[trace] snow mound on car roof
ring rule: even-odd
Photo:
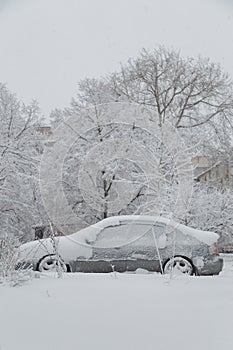
[[[141,222],[150,224],[155,223],[162,223],[166,224],[170,228],[175,228],[181,231],[183,234],[191,236],[208,245],[211,245],[217,241],[219,237],[217,233],[209,231],[204,231],[192,228],[176,222],[168,218],[154,216],[138,215],[128,215],[120,216],[110,217],[103,220],[95,224],[90,227],[94,228],[95,233],[94,236],[100,232],[106,227],[119,225],[123,222],[134,223]],[[92,235],[92,239],[94,238]]]

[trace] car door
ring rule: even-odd
[[[94,244],[93,253],[93,259],[97,261],[105,261],[109,263],[115,271],[133,271],[139,268],[143,268],[152,271],[156,271],[160,270],[159,257],[159,249],[164,246],[164,239],[162,243],[161,237],[164,232],[164,228],[160,225],[156,225],[152,222],[147,223],[138,221],[123,221],[118,224],[106,227],[100,232],[96,241]]]

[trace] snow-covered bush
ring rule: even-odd
[[[190,206],[187,210],[184,218],[179,220],[183,223],[190,226],[204,230],[217,232],[220,236],[220,242],[222,243],[233,242],[233,223],[232,219],[233,205],[233,194],[231,188],[219,188],[221,187],[211,185],[207,183],[197,183],[194,188],[193,194]]]
[[[0,239],[0,283],[7,284],[13,286],[21,285],[22,284],[31,278],[32,274],[31,273],[31,267],[26,268],[17,266],[18,262],[18,252],[17,248],[20,244],[18,239],[8,235],[6,235]]]

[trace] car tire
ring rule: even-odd
[[[40,260],[37,265],[37,270],[41,272],[57,272],[60,267],[61,269],[61,271],[64,272],[68,272],[69,270],[68,266],[66,265],[62,259],[58,259],[55,255],[47,255]]]
[[[192,275],[195,274],[195,268],[191,260],[185,257],[181,256],[175,256],[175,257],[168,259],[165,263],[163,267],[163,273],[166,274],[171,273],[171,271],[173,271],[188,275]]]

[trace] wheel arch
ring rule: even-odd
[[[163,273],[164,273],[164,269],[167,263],[174,258],[179,257],[180,257],[187,260],[192,266],[194,274],[193,272],[194,275],[199,275],[197,267],[195,266],[191,258],[188,257],[184,255],[180,254],[177,254],[173,256],[169,258],[168,258],[164,261],[162,265],[163,269]]]
[[[56,255],[54,254],[47,254],[45,255],[41,258],[39,259],[36,265],[36,271],[39,271],[39,266],[40,264],[43,260],[44,259],[47,257],[51,257]],[[64,261],[65,264],[67,268],[67,272],[69,273],[72,272],[72,269],[70,264]],[[62,257],[61,260],[63,261]]]

